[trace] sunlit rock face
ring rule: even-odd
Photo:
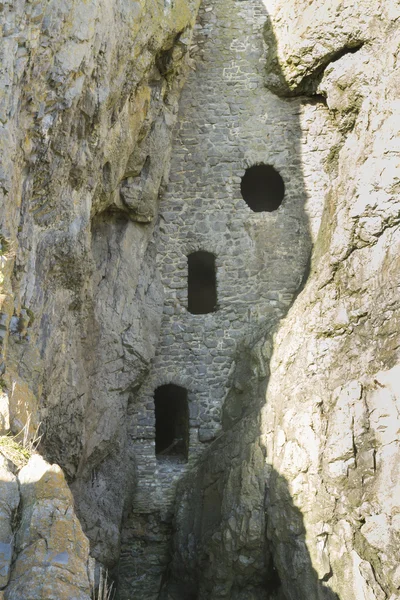
[[[399,227],[399,81],[397,27],[400,9],[396,3],[371,2],[361,4],[302,2],[277,3],[268,25],[268,40],[273,35],[278,41],[275,54],[286,88],[273,86],[280,93],[313,89],[326,98],[331,120],[341,134],[329,160],[331,183],[312,260],[310,279],[276,336],[266,405],[263,411],[263,437],[274,472],[289,481],[288,490],[296,507],[286,515],[285,523],[277,517],[278,494],[267,502],[273,542],[277,549],[277,563],[296,582],[288,567],[299,552],[294,548],[289,554],[279,539],[283,531],[289,533],[294,514],[298,508],[304,517],[304,537],[317,573],[342,598],[360,600],[364,598],[399,598],[399,571],[396,553],[400,540],[397,522],[400,509],[399,466],[399,408],[400,404],[399,319],[398,259],[400,242]],[[297,578],[304,599],[308,592]],[[292,18],[288,29],[287,10]]]
[[[73,489],[81,521],[92,542],[92,553],[110,565],[118,558],[119,526],[124,503],[134,480],[134,464],[126,451],[126,407],[129,388],[139,385],[155,351],[162,312],[162,288],[154,265],[154,248],[150,242],[157,212],[159,191],[168,173],[171,131],[176,118],[177,102],[189,61],[188,49],[197,10],[197,0],[179,0],[173,3],[123,0],[27,2],[23,0],[1,4],[0,139],[2,162],[0,173],[1,259],[0,335],[2,347],[0,422],[4,431],[19,431],[27,422],[31,437],[41,422],[42,453],[62,466]]]
[[[13,519],[19,504],[20,498],[18,482],[17,478],[11,470],[5,457],[1,454],[0,459],[0,588],[4,588],[8,584],[10,576],[14,547],[14,534]]]
[[[15,543],[17,558],[13,567],[11,577],[4,596],[5,600],[18,600],[22,598],[29,600],[35,600],[40,598],[66,600],[73,598],[80,600],[90,600],[91,588],[89,580],[89,543],[74,512],[73,499],[61,469],[58,465],[50,465],[37,455],[32,457],[26,466],[22,468],[18,476],[20,495],[19,522]]]

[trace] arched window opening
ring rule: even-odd
[[[172,384],[167,384],[161,386],[156,389],[154,394],[155,408],[156,434],[155,442],[156,448],[156,456],[160,459],[164,457],[175,457],[176,459],[187,460],[188,456],[189,436],[189,418],[187,392],[185,388]]]
[[[202,251],[198,251],[188,255],[188,311],[193,314],[207,314],[215,311],[217,306],[216,271],[215,260],[215,256],[208,252]]]
[[[278,209],[283,200],[285,192],[284,182],[280,174],[270,165],[254,165],[246,170],[241,182],[241,191],[243,198],[251,209],[255,212],[271,212]]]

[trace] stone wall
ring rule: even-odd
[[[323,103],[281,100],[265,88],[266,49],[263,34],[268,12],[260,0],[203,2],[191,51],[196,60],[182,94],[172,156],[169,184],[161,199],[159,223],[153,236],[164,290],[164,308],[159,344],[148,376],[130,401],[130,440],[136,459],[138,477],[130,513],[124,526],[121,564],[119,570],[122,598],[143,594],[148,598],[157,598],[161,583],[161,575],[168,561],[168,541],[176,486],[212,441],[261,403],[264,396],[268,372],[269,348],[264,341],[287,311],[306,275],[313,237],[318,230],[328,177],[322,166],[327,159],[334,135],[328,123]],[[173,383],[188,389],[190,421],[189,463],[183,464],[155,457],[154,391],[159,385]],[[187,255],[198,250],[210,251],[216,256],[218,305],[216,311],[205,315],[194,315],[187,311],[188,275]],[[252,212],[241,195],[240,183],[247,167],[262,163],[274,166],[284,180],[286,196],[276,212]]]

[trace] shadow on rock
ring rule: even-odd
[[[302,277],[278,319],[253,323],[255,335],[250,340],[247,348],[239,348],[230,390],[223,408],[223,433],[208,449],[199,462],[183,479],[178,489],[175,511],[175,529],[170,567],[161,586],[160,600],[340,600],[329,587],[329,568],[325,570],[324,580],[320,579],[313,565],[306,541],[306,534],[303,516],[291,496],[288,482],[267,464],[262,439],[260,408],[265,402],[269,373],[268,364],[272,351],[272,333],[305,283],[309,270],[308,262]],[[276,62],[276,42],[270,20],[263,4],[255,0],[248,6],[241,2],[244,11],[254,8],[268,21],[263,33],[268,46],[267,68],[273,69],[276,78],[280,79],[279,66]],[[299,183],[290,204],[298,209],[297,220],[309,225],[305,204],[306,194],[301,160],[297,160],[291,176],[293,182],[297,176]],[[291,122],[281,122],[281,128],[290,139],[297,157],[302,157],[302,128],[296,114]],[[307,241],[308,257],[311,244],[310,230],[298,230],[297,235]],[[293,110],[292,100],[286,100],[278,107],[285,114]],[[232,5],[229,15],[219,15],[229,21],[238,9]],[[278,268],[288,270],[292,268],[287,261],[280,260]],[[321,540],[307,540],[308,544],[320,544]],[[267,271],[269,254],[263,267]]]
[[[254,411],[215,442],[198,465],[181,483],[176,506],[175,531],[170,569],[160,595],[160,600],[262,600],[340,600],[325,581],[320,580],[313,566],[306,543],[303,516],[291,498],[288,482],[267,464],[260,441],[259,416]]]

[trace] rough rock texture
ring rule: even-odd
[[[173,557],[171,568],[172,575],[163,598],[223,598],[235,600],[239,599],[278,598],[279,579],[277,579],[269,546],[265,533],[266,523],[264,504],[265,479],[266,474],[264,451],[259,441],[259,418],[252,414],[247,416],[214,443],[204,460],[180,484],[175,518],[177,531],[175,535]]]
[[[0,149],[1,277],[0,336],[2,344],[1,421],[4,430],[19,431],[28,421],[31,436],[42,422],[43,452],[62,466],[74,490],[79,515],[90,538],[94,555],[109,564],[118,558],[119,528],[124,504],[134,478],[134,464],[125,451],[127,391],[139,384],[155,351],[162,312],[162,289],[154,266],[154,249],[150,243],[159,194],[168,170],[171,132],[176,116],[177,100],[188,63],[188,48],[197,9],[198,0],[177,0],[173,5],[156,0],[93,0],[5,1],[0,8],[2,30],[0,80]]]
[[[89,580],[89,543],[74,512],[73,499],[61,469],[56,465],[50,465],[38,455],[34,455],[18,475],[18,480],[21,498],[20,515],[20,523],[17,529],[16,542],[17,559],[13,566],[11,578],[5,592],[4,600],[17,600],[21,598],[28,600],[37,600],[41,598],[51,600],[90,600],[91,587]]]
[[[289,600],[339,599],[354,600],[398,599],[400,586],[398,560],[399,470],[399,291],[398,287],[399,221],[399,86],[397,21],[400,16],[399,3],[300,2],[274,2],[264,33],[268,45],[266,83],[280,95],[314,93],[325,98],[329,110],[325,127],[335,126],[338,135],[325,165],[331,181],[326,197],[323,217],[314,248],[309,280],[274,336],[269,383],[261,416],[255,411],[252,428],[246,425],[250,440],[238,425],[212,445],[195,473],[189,474],[178,490],[176,526],[170,588],[171,598],[185,598],[192,582],[198,598],[248,598],[283,597]],[[254,477],[250,498],[253,515],[264,505],[267,541],[254,550],[251,530],[238,512],[249,505],[249,484]],[[273,577],[257,590],[253,586],[264,572],[270,555]],[[266,455],[266,468],[260,468],[253,460],[259,449]],[[242,568],[254,568],[253,578],[244,581]],[[233,435],[237,441],[234,456],[228,441]]]
[[[16,464],[23,455],[18,458],[18,445],[13,448],[12,460],[4,456],[10,452],[2,439],[1,449],[0,488],[0,591],[1,598],[5,600],[71,599],[90,600],[93,586],[93,565],[89,557],[89,543],[75,514],[73,498],[61,469],[56,465],[51,465],[38,455],[32,456],[26,465],[18,472]]]
[[[399,136],[398,1],[375,0],[251,0],[204,1],[194,46],[188,51],[199,1],[115,0],[7,0],[0,3],[2,42],[0,48],[0,304],[0,433],[24,428],[32,437],[41,421],[44,454],[63,467],[75,497],[79,520],[91,543],[92,556],[114,567],[123,543],[119,569],[121,598],[151,600],[399,600],[400,491],[399,486]],[[0,585],[7,600],[89,598],[88,547],[60,468],[35,457],[17,477],[4,463],[0,472]],[[154,453],[154,386],[173,381],[190,388],[191,450],[188,465],[158,465]],[[186,253],[203,248],[219,255],[220,314],[186,318]],[[249,216],[238,191],[245,167],[266,161],[282,171],[287,195],[275,215]],[[165,191],[178,98],[189,63],[196,70],[188,81],[175,142],[170,187]],[[313,242],[310,275],[302,292],[301,282]],[[170,543],[175,498],[175,539]],[[160,195],[165,206],[157,224]]]
[[[0,589],[2,589],[8,584],[14,548],[14,541],[13,520],[20,501],[20,496],[17,478],[9,467],[8,461],[0,454],[0,552]]]
[[[398,269],[400,205],[399,156],[399,111],[400,72],[397,64],[399,4],[378,2],[356,4],[328,2],[337,12],[320,11],[314,1],[306,9],[298,2],[283,3],[272,23],[279,46],[282,72],[291,89],[300,86],[305,76],[318,74],[321,65],[332,59],[332,40],[336,39],[335,53],[343,54],[355,39],[365,44],[355,53],[346,54],[329,64],[319,78],[317,91],[325,96],[333,118],[343,135],[331,159],[332,181],[313,258],[309,282],[276,337],[262,430],[268,455],[275,472],[288,481],[286,503],[290,492],[295,508],[286,512],[284,521],[278,517],[277,496],[268,503],[270,537],[277,550],[277,563],[306,598],[311,598],[309,591],[291,576],[290,567],[298,551],[284,549],[280,540],[291,528],[295,511],[300,510],[304,517],[305,541],[317,572],[341,598],[360,600],[366,598],[398,598],[400,585],[398,560],[399,534],[397,522],[400,511],[399,460],[400,369],[399,364],[399,308]],[[297,32],[282,33],[282,14],[288,8],[296,12]],[[312,40],[316,51],[310,55],[306,49]],[[307,19],[307,11],[314,10],[313,21]],[[309,62],[304,70],[304,51]]]

